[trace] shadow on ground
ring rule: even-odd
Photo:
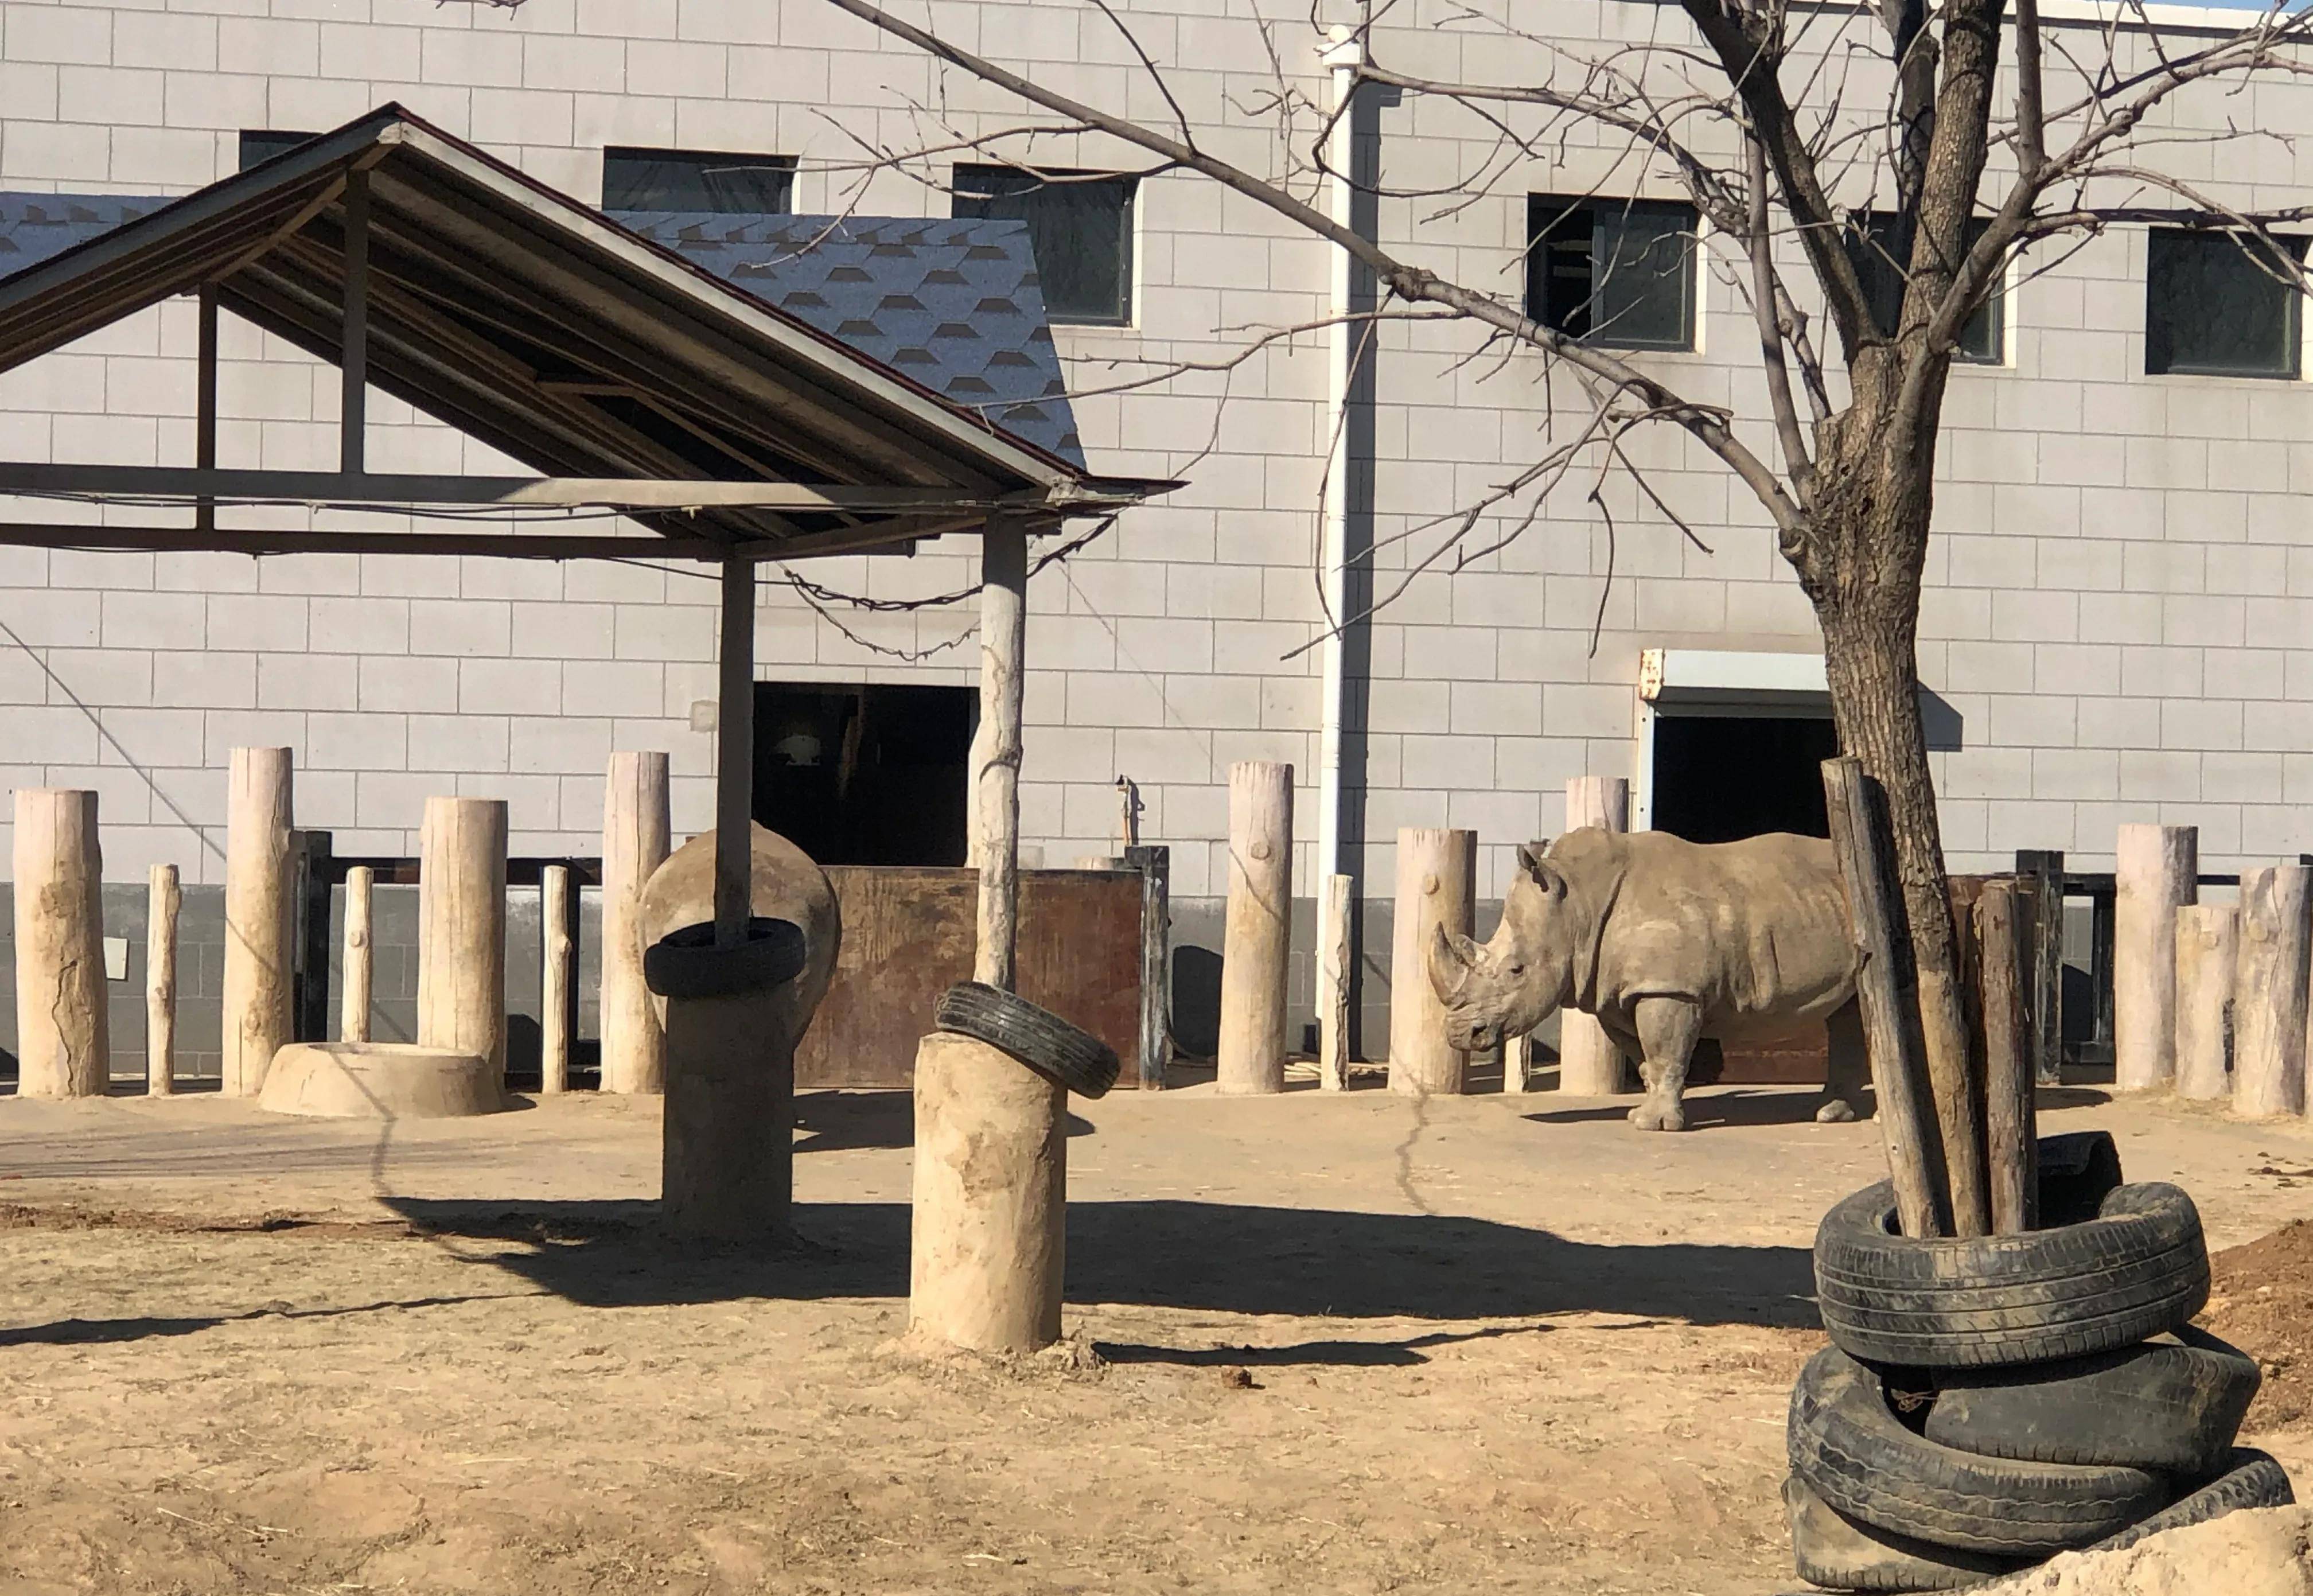
[[[796,1153],[910,1147],[913,1141],[913,1095],[906,1090],[865,1091],[828,1090],[798,1093],[796,1098],[796,1128],[805,1134],[795,1144]],[[1070,1139],[1093,1133],[1093,1124],[1071,1113],[1063,1115],[1063,1130]]]
[[[1684,1101],[1690,1132],[1727,1127],[1812,1123],[1821,1101],[1819,1092],[1775,1088],[1760,1089],[1714,1089],[1687,1096]],[[1614,1122],[1626,1119],[1637,1099],[1635,1095],[1608,1104],[1528,1114],[1523,1117],[1533,1123],[1552,1124]],[[2110,1101],[2109,1093],[2089,1087],[2040,1088],[2036,1100],[2039,1109],[2055,1109],[2098,1106]],[[1867,1089],[1861,1106],[1863,1118],[1872,1117],[1873,1095]]]

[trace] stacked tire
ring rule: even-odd
[[[1791,1474],[1785,1489],[1799,1576],[1830,1591],[1896,1592],[1958,1590],[2079,1548],[2114,1547],[2239,1508],[2291,1502],[2288,1477],[2266,1454],[2235,1447],[2236,1433],[2260,1380],[2255,1361],[2188,1324],[2207,1301],[2211,1272],[2199,1218],[2188,1195],[2172,1185],[2124,1183],[2110,1136],[2090,1133],[2042,1140],[2039,1230],[1974,1240],[1910,1239],[1896,1234],[1892,1188],[1885,1183],[1853,1195],[1825,1216],[1814,1251],[1819,1309],[1833,1345],[1810,1362],[1794,1389],[1788,1428]]]

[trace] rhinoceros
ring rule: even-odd
[[[1456,1048],[1480,1050],[1531,1030],[1561,1007],[1592,1014],[1624,1053],[1640,1059],[1647,1097],[1628,1116],[1640,1129],[1685,1129],[1682,1098],[1693,1048],[1702,1036],[1728,1040],[1786,1034],[1802,1021],[1828,1025],[1829,1068],[1819,1122],[1853,1120],[1865,1075],[1862,1031],[1854,996],[1858,962],[1830,842],[1776,833],[1722,844],[1695,844],[1665,833],[1619,833],[1587,827],[1562,835],[1543,851],[1523,845],[1499,930],[1487,945],[1439,930],[1427,950],[1429,979],[1446,1008],[1448,1038]]]

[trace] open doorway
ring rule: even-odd
[[[977,693],[969,687],[766,683],[756,684],[754,818],[789,839],[822,865],[962,866],[966,859],[966,789],[969,754],[977,710]]]
[[[1653,725],[1652,827],[1699,843],[1724,842],[1777,831],[1825,838],[1829,833],[1820,765],[1839,753],[1834,727],[1828,717],[1769,710],[1753,713],[1720,708],[1711,713],[1657,712]]]

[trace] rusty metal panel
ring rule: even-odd
[[[978,879],[972,869],[901,867],[831,867],[826,870],[841,908],[843,940],[833,983],[796,1053],[797,1088],[909,1088],[918,1042],[930,1028],[938,993],[972,975]],[[1143,879],[1140,872],[1123,870],[1032,870],[1021,874],[1020,989],[1024,996],[1092,1032],[1115,1048],[1121,1061],[1121,1085],[1138,1082],[1142,993]]]

